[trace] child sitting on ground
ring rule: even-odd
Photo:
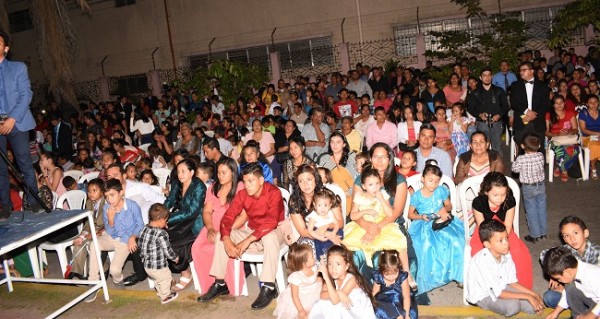
[[[105,188],[104,195],[107,203],[103,209],[103,220],[105,231],[98,238],[98,249],[101,251],[114,251],[115,253],[110,266],[110,274],[113,278],[113,282],[118,286],[123,285],[124,276],[122,271],[124,264],[128,257],[130,252],[134,252],[137,248],[137,237],[144,225],[140,208],[136,202],[125,198],[125,193],[123,187],[118,179],[110,179],[105,184]],[[90,243],[89,251],[90,258],[88,263],[89,267],[89,280],[99,280],[99,272],[95,247],[94,243]],[[86,297],[85,302],[93,302],[96,298],[99,290]]]
[[[600,315],[600,267],[580,261],[571,253],[570,248],[564,247],[556,247],[549,250],[544,258],[543,267],[545,273],[565,286],[559,303],[557,307],[551,314],[547,316],[547,319],[556,319],[562,310],[568,308],[570,309],[572,318],[584,319],[591,318],[598,318]]]
[[[144,264],[144,268],[149,277],[156,282],[156,286],[157,294],[161,300],[162,305],[168,303],[176,299],[178,295],[176,292],[171,292],[172,275],[168,265],[167,259],[172,260],[178,264],[179,258],[171,247],[168,234],[165,230],[169,216],[169,212],[163,204],[155,203],[149,208],[149,223],[142,230],[139,237],[139,241],[140,255]]]
[[[527,223],[530,234],[524,237],[526,241],[534,243],[540,240],[546,239],[547,227],[547,217],[546,196],[544,167],[545,163],[543,154],[539,150],[541,146],[541,142],[540,137],[533,133],[527,133],[523,138],[523,142],[520,147],[524,149],[525,154],[519,155],[512,164],[512,171],[519,174]]]
[[[411,303],[410,288],[408,282],[408,273],[402,270],[401,264],[398,252],[393,250],[383,250],[379,258],[379,264],[378,271],[373,271],[373,288],[372,293],[376,302],[376,307],[375,311],[378,318],[392,319],[399,318],[405,318],[416,319],[418,316],[417,309],[411,309]]]
[[[516,268],[509,251],[508,233],[504,224],[497,220],[493,219],[482,222],[479,228],[479,236],[485,247],[472,258],[469,268],[467,284],[467,301],[480,307],[507,317],[513,316],[521,312],[532,314],[536,313],[540,314],[544,309],[542,298],[536,293],[519,283],[516,276]]]
[[[288,280],[289,285],[280,295],[277,299],[277,306],[273,314],[279,319],[296,318],[303,319],[307,318],[313,305],[319,300],[319,295],[322,288],[322,282],[318,275],[315,258],[312,252],[311,246],[304,244],[294,244],[290,246],[287,260]]]
[[[562,239],[565,243],[564,247],[570,250],[573,255],[580,261],[595,265],[600,266],[600,259],[598,255],[600,251],[600,246],[589,241],[589,231],[583,220],[576,216],[571,215],[562,219],[559,225],[560,233]],[[543,298],[545,305],[551,308],[556,308],[561,297],[564,286],[557,281],[551,278],[548,290],[544,293]],[[548,250],[547,248],[540,255],[540,261],[543,263],[544,258]]]

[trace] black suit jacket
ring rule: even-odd
[[[527,133],[532,132],[538,134],[543,145],[544,132],[546,131],[545,117],[550,108],[549,89],[546,84],[534,79],[532,99],[532,110],[537,113],[537,117],[532,121],[525,125],[521,117],[528,107],[527,95],[524,81],[520,80],[513,83],[510,88],[510,97],[511,107],[514,111],[514,116],[513,129],[515,133],[515,141],[520,145],[522,137]]]
[[[69,124],[62,121],[60,123],[58,134],[58,148],[56,142],[56,136],[53,136],[52,151],[57,154],[66,156],[70,159],[72,157],[73,153],[72,133],[71,128]],[[54,134],[54,127],[53,132]]]

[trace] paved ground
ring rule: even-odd
[[[121,290],[116,289],[109,283],[112,302],[105,304],[99,298],[92,304],[80,303],[64,314],[65,318],[188,318],[198,316],[205,318],[270,318],[275,304],[261,311],[250,311],[250,305],[258,293],[257,279],[251,276],[248,284],[250,297],[227,297],[208,304],[199,304],[195,301],[197,294],[189,287],[176,302],[161,307],[153,292],[149,290],[146,282]],[[547,283],[542,274],[541,268],[537,262],[540,250],[559,244],[558,223],[565,215],[572,214],[580,216],[585,220],[590,230],[590,239],[595,242],[600,242],[600,219],[597,214],[600,210],[600,201],[595,200],[600,193],[600,182],[591,180],[584,182],[571,179],[566,183],[556,179],[554,183],[547,183],[549,226],[549,232],[547,241],[528,245],[534,260],[534,290],[541,294],[545,291]],[[0,306],[3,318],[38,318],[47,315],[68,301],[67,297],[76,295],[83,289],[75,287],[53,286],[20,283],[16,285],[16,292],[8,294],[5,287],[0,288]],[[499,317],[472,307],[462,307],[462,290],[453,283],[429,293],[433,306],[420,307],[421,318],[490,318]],[[56,255],[48,254],[51,276],[59,276]],[[520,232],[522,237],[528,234],[525,214],[520,213]],[[131,265],[127,264],[125,274],[132,273]]]

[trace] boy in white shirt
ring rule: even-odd
[[[577,260],[568,247],[556,247],[549,250],[544,257],[543,266],[544,272],[550,276],[551,278],[560,282],[565,286],[562,292],[562,296],[556,308],[547,318],[557,318],[560,313],[563,309],[570,308],[572,317],[580,319],[597,318],[600,316],[600,267]]]
[[[538,294],[523,286],[517,281],[515,265],[509,252],[508,235],[504,224],[495,220],[482,222],[479,229],[479,235],[485,248],[479,252],[472,258],[469,268],[469,275],[466,283],[467,301],[484,309],[489,310],[507,317],[515,315],[522,311],[530,314],[541,313],[544,307],[542,299]]]

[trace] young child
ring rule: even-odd
[[[545,273],[555,280],[561,283],[565,286],[559,303],[556,308],[547,318],[556,319],[563,309],[570,308],[572,318],[598,318],[600,315],[600,267],[580,261],[572,254],[569,248],[565,247],[556,247],[549,250],[544,258],[543,267]]]
[[[307,318],[314,304],[319,300],[319,296],[322,289],[322,282],[318,275],[315,258],[313,254],[311,246],[304,244],[293,244],[290,247],[287,259],[288,281],[289,284],[285,291],[282,292],[277,299],[277,306],[273,314],[279,319],[295,318],[299,318],[303,319]]]
[[[150,168],[167,168],[167,164],[165,160],[161,154],[161,149],[156,145],[150,145],[148,148],[148,152],[150,157],[152,160],[152,167]]]
[[[159,185],[159,182],[157,177],[150,168],[145,170],[143,170],[140,174],[140,181],[147,184],[152,185]]]
[[[115,179],[110,179],[105,184],[105,188],[104,195],[107,203],[103,209],[103,222],[105,230],[98,238],[99,251],[114,251],[115,253],[110,266],[110,274],[113,278],[113,282],[118,286],[122,285],[124,277],[122,271],[124,264],[128,257],[129,253],[137,249],[137,237],[144,225],[140,208],[136,202],[124,197],[124,190],[119,180]],[[89,276],[89,280],[99,280],[99,272],[94,244],[90,242]],[[98,291],[85,298],[85,302],[93,302],[96,298]]]
[[[413,241],[413,245],[418,262],[417,283],[420,293],[424,293],[447,284],[451,281],[455,281],[459,283],[463,282],[463,254],[465,242],[464,235],[464,228],[462,222],[451,216],[452,207],[449,190],[440,184],[442,173],[435,160],[428,160],[422,173],[423,188],[415,192],[411,197],[408,217],[413,221],[408,231]],[[438,230],[432,229],[433,223],[449,223],[444,227]]]
[[[361,276],[352,260],[352,252],[342,246],[335,245],[330,248],[327,254],[327,258],[322,258],[319,266],[319,270],[322,274],[325,282],[320,297],[321,298],[313,307],[308,318],[314,319],[337,318],[362,318],[367,319],[376,318],[374,312],[373,305],[369,289],[366,280]]]
[[[357,178],[356,177],[361,175],[364,166],[370,163],[369,154],[368,152],[361,152],[356,155],[355,158],[356,163],[355,167],[357,172],[357,176],[353,176],[353,178]]]
[[[316,256],[324,255],[333,244],[339,244],[340,240],[338,236],[342,237],[342,232],[339,228],[338,223],[332,210],[331,209],[340,205],[336,195],[331,191],[325,188],[323,188],[315,193],[313,197],[313,204],[314,210],[305,219],[307,226],[308,232],[314,240]],[[329,231],[328,229],[331,224],[334,225],[333,230]]]
[[[155,203],[149,208],[149,223],[142,230],[139,237],[139,242],[140,256],[143,262],[145,271],[151,279],[155,281],[156,285],[157,294],[161,300],[162,305],[168,303],[176,299],[178,295],[176,292],[171,292],[172,275],[168,265],[167,259],[172,260],[177,264],[179,261],[179,257],[173,250],[169,241],[169,237],[165,229],[169,215],[167,208],[163,204]]]
[[[561,237],[565,243],[562,247],[569,249],[574,256],[580,261],[594,265],[600,266],[600,260],[598,252],[600,252],[600,246],[589,241],[589,230],[583,220],[576,216],[571,215],[562,219],[559,225],[560,233]],[[556,308],[561,297],[562,292],[565,288],[562,284],[551,278],[549,285],[549,290],[546,291],[543,296],[544,303],[551,308]],[[540,253],[540,260],[542,264],[548,248]]]
[[[387,318],[391,319],[400,318],[405,319],[409,318],[414,319],[418,317],[417,309],[411,309],[410,287],[407,280],[408,276],[407,272],[402,271],[401,263],[398,252],[393,250],[383,250],[379,258],[379,270],[373,272],[373,285],[372,294],[376,302],[376,307],[375,311],[378,318]]]
[[[453,104],[452,109],[451,123],[452,127],[451,135],[451,139],[455,150],[458,157],[469,150],[469,138],[467,134],[468,124],[469,126],[470,121],[465,115],[465,110],[463,104],[459,102]]]
[[[478,227],[482,222],[493,219],[501,222],[505,225],[510,243],[510,253],[515,263],[519,283],[529,289],[533,289],[533,271],[531,255],[528,248],[525,244],[516,234],[513,230],[513,226],[516,202],[509,187],[507,178],[502,173],[496,172],[489,172],[484,178],[481,184],[479,193],[472,203],[473,216]],[[484,248],[476,228],[470,242],[472,249],[471,254],[472,256]]]
[[[415,168],[417,164],[417,157],[416,153],[412,150],[408,150],[404,152],[403,153],[400,160],[400,165],[398,168],[398,173],[402,174],[405,178],[418,174],[419,173],[415,171]]]
[[[536,313],[540,314],[544,307],[540,296],[517,281],[515,265],[509,251],[509,236],[503,223],[496,220],[489,220],[482,223],[479,228],[478,234],[485,248],[475,255],[472,259],[469,266],[469,276],[466,284],[468,293],[467,300],[471,303],[483,308],[507,317],[513,316],[522,311],[531,314]]]
[[[451,133],[452,125],[447,120],[445,107],[438,106],[435,110],[435,118],[431,123],[436,129],[435,146],[447,152],[453,162],[456,157],[456,151],[452,142]]]
[[[78,188],[77,182],[76,181],[73,177],[69,176],[65,176],[62,181],[63,185],[67,191],[73,190],[77,190]]]
[[[101,179],[97,178],[88,182],[87,189],[87,199],[85,209],[90,211],[93,213],[94,221],[94,230],[99,237],[103,232],[104,226],[102,210],[105,204],[105,201],[103,196],[104,190],[104,183]],[[85,265],[88,255],[87,249],[84,244],[91,241],[91,228],[86,219],[82,231],[78,237],[73,240],[73,253],[76,254],[81,248],[82,250],[73,261],[71,272],[68,278],[70,279],[75,278],[83,279]]]
[[[344,229],[344,238],[343,243],[349,250],[354,251],[362,250],[365,256],[367,265],[373,267],[372,261],[374,253],[381,250],[390,249],[397,250],[403,252],[402,264],[408,269],[407,243],[406,238],[402,233],[396,223],[389,223],[382,227],[379,234],[375,239],[368,243],[363,242],[363,237],[367,232],[354,221],[361,218],[374,223],[378,223],[387,217],[393,215],[393,209],[389,203],[389,196],[386,192],[381,190],[383,185],[379,173],[373,168],[369,166],[364,168],[361,177],[362,187],[364,191],[362,195],[354,196],[350,217],[353,221],[347,224]]]
[[[125,178],[129,180],[136,181],[137,181],[137,172],[135,164],[131,163],[128,163],[125,169]]]
[[[211,186],[214,182],[213,177],[214,171],[212,165],[211,165],[206,162],[202,162],[204,163],[201,163],[197,166],[196,175],[206,186],[207,188]]]
[[[526,212],[526,219],[530,234],[524,237],[526,241],[534,243],[540,240],[546,239],[547,227],[546,193],[545,184],[545,176],[544,167],[545,163],[543,154],[539,150],[541,146],[540,137],[533,133],[527,133],[523,138],[523,142],[520,147],[524,149],[525,154],[519,155],[512,164],[512,171],[518,173],[522,191],[524,207]]]

